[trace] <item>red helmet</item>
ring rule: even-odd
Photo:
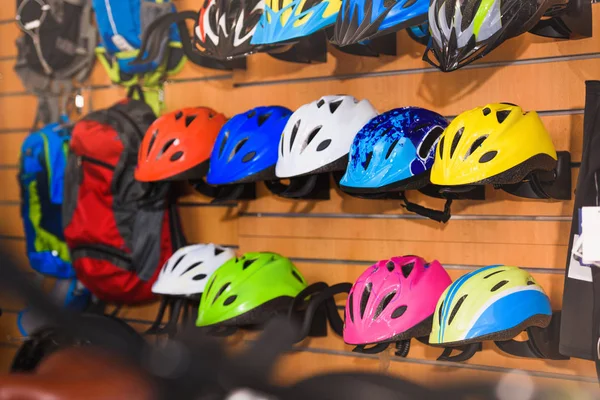
[[[213,145],[220,130],[227,120],[224,115],[206,107],[196,107],[183,109],[166,114],[157,119],[149,128],[144,137],[138,155],[138,165],[134,175],[137,180],[147,182],[154,181],[200,179],[206,175]]]

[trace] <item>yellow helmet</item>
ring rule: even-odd
[[[476,184],[512,184],[521,182],[532,171],[540,170],[549,171],[556,167],[557,154],[549,134],[536,112],[524,112],[519,106],[503,103],[496,103],[472,109],[457,116],[446,129],[440,139],[431,173],[431,182],[436,185],[449,186]]]

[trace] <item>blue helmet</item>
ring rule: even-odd
[[[378,193],[397,190],[419,189],[429,184],[429,173],[433,164],[436,146],[439,138],[448,124],[445,118],[434,112],[425,109],[414,107],[406,107],[391,110],[374,118],[357,134],[351,147],[347,170],[340,183],[343,190],[352,193]]]
[[[253,45],[278,43],[283,42],[294,42],[303,37],[308,36],[318,31],[328,27],[334,24],[341,6],[342,0],[265,0],[265,8],[251,41]]]
[[[339,46],[344,46],[357,43],[380,36],[418,25],[426,21],[429,5],[429,0],[343,0],[342,8],[338,15],[332,41]]]
[[[292,112],[288,108],[277,106],[268,106],[266,107],[258,107],[233,117],[223,126],[215,142],[210,159],[210,167],[207,177],[208,184],[218,185],[250,182],[275,178],[274,171],[278,156],[278,147],[281,134]]]

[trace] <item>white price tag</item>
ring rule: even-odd
[[[600,207],[582,207],[581,218],[581,222],[583,238],[582,251],[583,258],[585,261],[600,262]]]

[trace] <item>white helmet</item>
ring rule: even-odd
[[[341,159],[348,154],[355,135],[378,113],[368,100],[359,101],[352,96],[338,95],[336,96],[325,96],[317,101],[304,105],[294,112],[287,123],[280,139],[278,160],[276,166],[276,175],[280,178],[287,178],[315,172],[328,172],[332,170],[324,168]]]
[[[222,265],[230,259],[236,257],[233,250],[211,244],[198,244],[184,247],[176,251],[169,259],[162,268],[157,279],[152,288],[152,292],[158,294],[167,295],[184,296],[202,293],[211,275]]]

